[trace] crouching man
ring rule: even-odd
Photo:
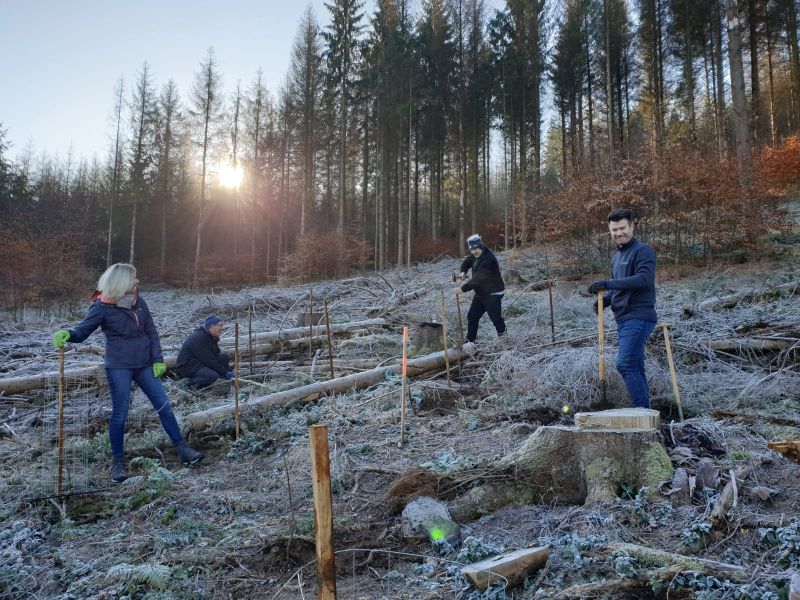
[[[233,378],[234,374],[229,365],[229,356],[221,351],[219,347],[219,340],[224,324],[218,316],[212,315],[205,319],[204,324],[196,329],[184,342],[178,354],[176,364],[176,370],[181,377],[187,378],[190,385],[199,388],[207,386],[222,378],[229,380]]]

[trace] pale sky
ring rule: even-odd
[[[36,155],[44,150],[50,155],[64,156],[72,143],[74,157],[105,157],[113,134],[112,119],[115,87],[121,76],[126,80],[126,99],[144,61],[148,62],[158,90],[170,78],[174,79],[183,101],[189,98],[192,80],[209,48],[213,46],[226,93],[231,93],[239,80],[246,91],[261,67],[267,89],[275,96],[289,67],[292,46],[303,12],[311,5],[322,28],[329,22],[324,0],[156,0],[0,0],[0,121],[11,144],[10,158],[19,156],[30,142]],[[505,3],[501,0],[486,0],[488,13]],[[370,16],[374,2],[367,0],[365,13]]]

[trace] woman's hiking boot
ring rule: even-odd
[[[127,478],[127,474],[124,455],[112,455],[111,476],[111,480],[115,483],[121,483]]]
[[[204,454],[193,449],[184,440],[176,446],[176,447],[181,463],[187,465],[196,464],[204,458]]]

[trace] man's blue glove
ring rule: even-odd
[[[59,348],[63,347],[65,343],[69,341],[70,337],[71,337],[69,331],[65,330],[58,330],[53,336],[52,340],[54,348]]]
[[[605,280],[599,280],[591,283],[588,288],[588,292],[591,294],[595,294],[600,291],[608,289],[608,282]]]
[[[226,371],[225,374],[225,378],[226,380],[230,380],[234,378],[235,374],[233,371]]]

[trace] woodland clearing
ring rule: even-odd
[[[540,247],[497,254],[505,271],[518,270],[521,282],[510,286],[503,306],[510,335],[497,340],[488,321],[481,322],[478,354],[450,364],[452,386],[441,368],[410,380],[405,445],[400,449],[400,378],[392,370],[368,387],[253,411],[249,400],[330,378],[326,339],[310,350],[305,337],[240,362],[241,437],[237,440],[230,414],[188,432],[190,442],[207,454],[199,468],[181,468],[144,395],[134,392],[126,440],[132,478],[113,488],[108,481],[107,392],[94,375],[79,376],[65,394],[69,496],[53,499],[53,446],[57,377],[32,390],[0,394],[0,515],[0,596],[11,598],[304,598],[314,596],[314,545],[308,426],[321,423],[329,426],[338,598],[787,598],[791,575],[800,569],[800,465],[766,446],[772,440],[800,440],[800,299],[796,244],[778,258],[741,264],[661,268],[657,277],[659,319],[672,324],[672,345],[685,420],[679,423],[671,390],[663,337],[657,332],[648,343],[647,368],[654,407],[662,416],[661,438],[676,469],[690,478],[693,486],[680,492],[672,480],[653,490],[622,486],[614,502],[588,505],[536,504],[506,507],[461,525],[463,543],[456,546],[402,539],[399,514],[410,497],[434,491],[446,503],[473,486],[496,476],[491,464],[516,448],[540,425],[572,423],[575,412],[628,406],[623,383],[614,369],[614,320],[607,314],[608,406],[600,406],[597,372],[596,319],[583,283],[558,279],[553,287],[553,342],[548,289],[526,283],[561,277],[551,255],[548,274]],[[461,345],[450,279],[458,261],[445,257],[434,263],[303,286],[254,288],[198,294],[176,289],[144,289],[167,355],[175,353],[183,338],[209,313],[240,324],[240,348],[247,348],[248,309],[254,333],[294,328],[296,315],[327,299],[331,323],[364,321],[380,314],[387,324],[367,326],[333,339],[335,377],[397,363],[402,353],[402,326],[440,321],[440,291],[444,291],[450,347]],[[53,330],[81,319],[85,305],[76,304],[14,322],[5,319],[0,332],[1,380],[58,372],[58,356],[49,342]],[[500,552],[534,545],[550,547],[549,564],[520,587],[477,592],[461,575],[460,566]],[[228,383],[204,392],[186,392],[171,375],[164,383],[182,425],[190,414],[231,402],[234,393]],[[662,559],[652,561],[630,550],[636,546],[745,568],[743,578]],[[102,336],[97,332],[83,345],[68,345],[65,369],[85,369],[102,362]],[[418,467],[439,477],[439,488],[397,490],[393,484]],[[733,477],[737,501],[720,523],[712,522],[712,511]],[[745,290],[754,292],[731,305],[702,304]],[[441,343],[412,351],[412,358],[441,350]]]

